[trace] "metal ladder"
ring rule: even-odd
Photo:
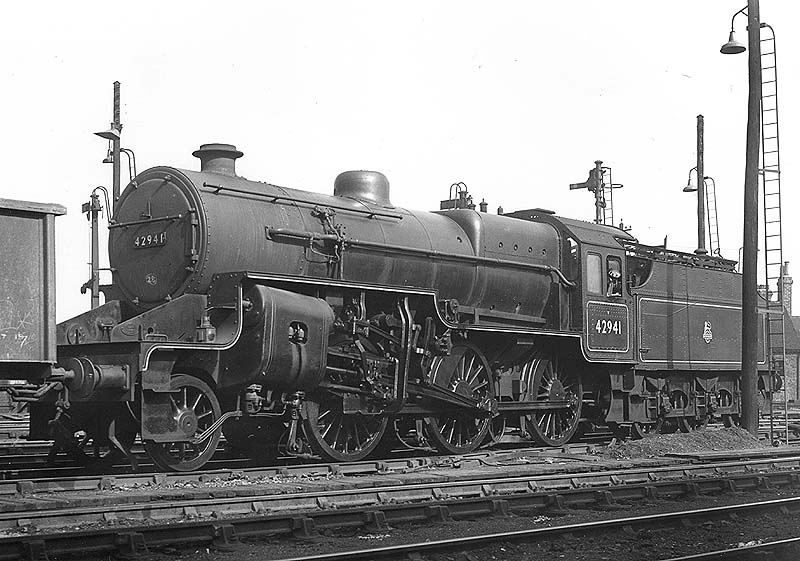
[[[775,433],[774,420],[774,406],[777,402],[783,406],[784,416],[781,431],[788,443],[788,407],[786,391],[776,392],[771,384],[774,377],[784,378],[785,341],[783,278],[784,267],[782,245],[782,224],[778,114],[776,46],[774,31],[770,24],[761,23],[761,48],[762,91],[761,102],[761,155],[762,205],[764,216],[764,259],[766,286],[765,295],[767,307],[767,339],[770,379],[768,388],[770,423],[770,441],[774,442]],[[775,401],[776,393],[779,399]]]
[[[704,191],[705,193],[709,240],[709,250],[711,255],[720,256],[721,252],[719,240],[718,225],[718,217],[715,188],[715,183],[712,177],[710,183],[710,185],[706,182]]]

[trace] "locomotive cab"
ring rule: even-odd
[[[632,310],[631,296],[625,285],[626,272],[625,254],[624,250],[615,239],[612,243],[617,246],[584,242],[582,249],[584,267],[582,289],[581,293],[585,320],[582,328],[584,351],[588,359],[603,360],[633,360],[631,336]]]
[[[627,268],[624,243],[629,243],[635,239],[624,231],[614,227],[594,224],[555,216],[552,212],[539,209],[513,212],[505,216],[552,224],[559,232],[562,245],[562,268],[566,277],[576,285],[574,289],[565,293],[562,298],[569,310],[569,330],[580,331],[584,356],[591,361],[633,361],[633,351],[630,333],[632,313],[631,295],[626,286]]]

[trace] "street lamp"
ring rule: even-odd
[[[724,54],[738,54],[746,50],[746,46],[735,39],[734,22],[735,18],[740,14],[746,14],[747,6],[734,14],[731,20],[731,28],[728,41],[721,47],[720,52]]]
[[[703,179],[704,192],[700,193],[698,187],[698,183],[692,181],[692,172],[696,175],[697,167],[690,168],[686,186],[681,190],[685,193],[691,193],[698,192],[698,199],[701,199],[704,193],[706,201],[699,200],[698,205],[704,204],[706,208],[704,215],[707,221],[708,242],[709,242],[708,248],[711,254],[719,256],[720,252],[718,236],[718,231],[717,216],[715,194],[716,188],[714,179],[707,175]],[[709,190],[707,181],[711,183],[711,195],[709,195]],[[714,240],[716,236],[717,248],[714,247]],[[698,220],[703,220],[702,216],[698,216]],[[712,209],[714,218],[712,224]]]
[[[697,184],[692,182],[692,171],[696,172],[697,167],[692,167],[689,172],[689,176],[687,181],[687,185],[683,188],[683,192],[697,192]]]
[[[743,212],[744,222],[742,269],[742,376],[741,380],[742,402],[742,426],[752,434],[758,434],[757,378],[758,341],[757,280],[759,154],[760,148],[761,70],[760,23],[759,0],[748,0],[747,6],[733,15],[729,40],[720,50],[723,54],[735,54],[744,52],[744,46],[735,41],[733,26],[736,15],[746,12],[748,19],[748,112]]]

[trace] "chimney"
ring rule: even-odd
[[[201,160],[201,172],[209,172],[232,176],[236,176],[235,165],[235,160],[243,155],[242,151],[238,151],[234,145],[220,143],[202,144],[199,149],[191,154]]]
[[[784,262],[782,269],[782,299],[784,307],[791,317],[792,314],[792,288],[793,280],[789,273],[788,266],[788,262]]]

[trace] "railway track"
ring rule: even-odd
[[[144,460],[140,463],[139,470],[133,474],[127,464],[106,465],[101,472],[61,461],[48,466],[46,455],[32,456],[22,453],[26,447],[34,451],[42,446],[41,442],[23,443],[18,454],[6,454],[0,458],[0,495],[15,494],[18,482],[27,489],[38,489],[40,485],[45,485],[44,489],[50,491],[61,489],[96,489],[106,487],[105,481],[115,480],[120,484],[142,485],[154,482],[183,482],[224,477],[235,471],[258,477],[266,477],[283,474],[324,475],[379,473],[393,468],[427,467],[456,462],[458,458],[432,455],[416,456],[408,452],[383,460],[358,462],[347,464],[329,464],[288,457],[271,466],[265,466],[251,460],[233,457],[222,447],[217,456],[202,472],[167,473],[157,475],[158,471]],[[481,458],[511,457],[528,455],[533,457],[550,456],[562,456],[569,458],[579,455],[592,453],[597,449],[594,443],[577,443],[555,448],[547,448],[508,442],[504,445],[479,451],[461,458],[466,461],[477,461]],[[750,452],[758,457],[791,455],[795,453],[793,447],[759,449]],[[715,455],[717,460],[736,459],[735,454],[723,452],[707,453],[698,455],[682,454],[684,459],[710,458]]]
[[[310,538],[322,530],[362,527],[384,529],[391,524],[458,519],[536,511],[544,512],[574,508],[610,507],[616,503],[668,498],[695,497],[706,494],[800,486],[800,456],[736,462],[726,462],[595,472],[529,475],[512,477],[479,477],[468,469],[460,473],[412,471],[362,479],[352,487],[336,480],[308,481],[302,493],[292,489],[294,483],[270,481],[270,493],[260,494],[258,488],[244,487],[240,492],[224,486],[217,489],[169,489],[136,495],[126,489],[113,500],[99,496],[93,505],[85,498],[71,501],[59,496],[37,497],[25,492],[11,510],[0,513],[0,527],[8,537],[0,538],[0,559],[40,558],[47,554],[68,554],[76,551],[101,553],[121,549],[129,553],[142,552],[145,548],[171,544],[226,543],[241,537],[290,535]],[[93,525],[93,529],[78,532],[48,531],[85,524]],[[504,473],[509,466],[499,466]]]
[[[39,479],[67,479],[89,473],[94,474],[119,477],[132,472],[129,464],[120,462],[108,463],[100,462],[94,465],[82,466],[77,463],[58,458],[55,462],[49,463],[47,455],[8,454],[4,456],[0,455],[0,481],[13,481]],[[206,470],[224,470],[239,469],[253,466],[259,463],[253,460],[239,457],[233,457],[224,450],[220,450],[220,454],[206,465]],[[159,472],[142,450],[133,451],[139,461],[136,474],[150,474]]]
[[[800,537],[796,537],[763,543],[759,543],[736,548],[730,548],[711,551],[687,556],[675,557],[664,561],[750,561],[756,559],[792,560],[800,558]]]
[[[22,494],[80,491],[93,491],[121,487],[127,488],[157,485],[164,486],[186,485],[214,480],[252,480],[276,478],[317,478],[378,476],[395,472],[420,472],[450,467],[455,469],[493,465],[502,465],[518,461],[534,461],[538,458],[544,461],[562,461],[579,460],[589,453],[591,447],[584,445],[570,445],[555,449],[541,448],[500,452],[485,451],[459,457],[435,456],[412,457],[341,464],[313,463],[296,463],[288,465],[247,467],[239,469],[222,469],[183,473],[124,473],[117,475],[100,474],[58,478],[14,479],[0,481],[0,497],[11,497]]]
[[[82,466],[61,453],[51,460],[48,456],[52,442],[48,441],[28,441],[20,437],[14,438],[0,438],[0,480],[32,479],[77,476],[88,472],[117,476],[130,472],[130,465],[121,457],[112,463],[99,462],[95,465]],[[207,470],[231,468],[238,469],[259,465],[258,461],[238,457],[225,447],[224,438],[217,453],[207,466]],[[553,448],[540,448],[531,442],[511,436],[487,449],[497,451],[513,449],[523,451],[534,449],[549,453]],[[612,434],[604,430],[599,430],[585,435],[571,446],[576,449],[592,445],[597,446],[607,445],[612,440]],[[158,471],[153,465],[140,444],[135,444],[133,452],[139,463],[138,470],[142,473],[152,473]],[[286,457],[278,459],[278,463],[282,466],[304,463],[308,463],[308,459]],[[768,437],[768,420],[762,419],[760,434],[762,441]],[[410,451],[398,451],[397,456],[401,458],[408,458],[415,455]],[[791,432],[790,443],[797,444],[800,440],[796,441]]]
[[[117,476],[130,472],[131,468],[125,459],[119,458],[113,462],[101,462],[88,466],[80,465],[61,452],[51,460],[48,456],[52,442],[48,441],[28,441],[21,438],[0,439],[0,480],[36,479],[43,478],[64,478],[89,472]],[[215,457],[206,465],[207,470],[223,469],[227,467],[238,469],[259,465],[259,461],[238,457],[227,449],[223,439]],[[514,450],[525,451],[534,450],[550,453],[554,448],[539,447],[530,441],[507,435],[501,442],[485,450],[493,451]],[[578,441],[568,446],[576,449],[606,445],[612,440],[612,434],[600,426],[600,430],[583,435]],[[152,473],[157,471],[139,443],[133,447],[133,453],[139,463],[138,471],[142,473]],[[278,463],[282,466],[309,463],[308,459],[290,457],[278,458]],[[412,451],[396,451],[396,457],[409,458],[416,454]],[[763,440],[766,434],[761,434]]]
[[[51,468],[29,471],[11,469],[3,471],[0,480],[0,498],[26,493],[70,491],[90,491],[120,487],[138,487],[156,485],[184,485],[213,480],[226,480],[237,478],[253,480],[277,477],[308,477],[369,476],[401,471],[422,471],[436,468],[459,467],[543,461],[572,462],[572,470],[596,470],[598,466],[579,461],[598,458],[591,455],[595,447],[585,444],[574,444],[556,448],[535,448],[500,451],[487,450],[460,457],[434,456],[407,456],[383,460],[338,464],[292,462],[269,466],[256,466],[245,463],[232,467],[184,473],[158,473],[145,466],[140,472],[132,473],[124,469],[98,474],[83,474],[75,477],[73,468]],[[755,449],[748,451],[689,453],[675,454],[672,459],[649,460],[651,466],[691,462],[698,464],[738,460],[745,456],[753,459],[786,458],[787,463],[800,451],[786,447]],[[219,463],[229,465],[231,460],[220,458]]]
[[[132,471],[130,465],[121,458],[112,463],[99,462],[95,465],[82,466],[71,460],[63,454],[57,455],[53,462],[49,461],[48,454],[51,443],[47,441],[19,441],[15,440],[4,446],[0,444],[0,481],[48,478],[65,478],[71,475],[79,476],[88,473],[102,473],[106,475],[121,476]],[[607,444],[611,439],[610,433],[601,432],[589,435],[579,442],[556,448],[540,447],[529,441],[509,440],[476,453],[480,454],[513,450],[525,453],[551,453],[563,450],[586,451],[598,445]],[[261,465],[256,460],[239,457],[226,448],[223,442],[213,459],[205,466],[205,470],[241,469]],[[152,473],[157,471],[139,443],[132,450],[139,463],[137,473]],[[279,466],[307,465],[320,464],[312,459],[286,456],[277,460]],[[402,459],[415,458],[419,451],[398,450],[393,457]],[[434,461],[442,456],[428,454],[424,457],[430,458]]]
[[[653,527],[681,529],[687,523],[695,524],[733,517],[750,517],[776,511],[785,515],[800,515],[800,497],[783,499],[762,501],[698,510],[694,509],[675,512],[615,519],[517,531],[407,544],[396,546],[365,549],[302,557],[284,558],[280,561],[331,561],[407,559],[411,556],[446,551],[453,552],[474,550],[491,544],[515,542],[528,542],[557,539],[568,536],[604,535],[607,539],[612,532],[632,532]],[[800,537],[730,549],[718,550],[667,560],[672,561],[753,560],[758,554],[775,552],[788,553],[794,558],[800,553]]]

